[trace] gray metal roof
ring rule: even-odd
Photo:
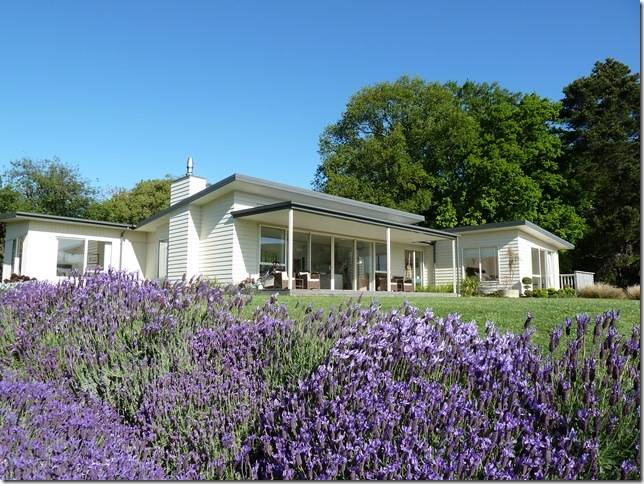
[[[112,228],[129,229],[134,228],[134,226],[129,224],[118,223],[71,217],[53,215],[27,212],[18,211],[14,212],[9,212],[0,214],[0,221],[5,222],[13,219],[18,220],[42,220],[46,221],[70,223],[92,225]]]
[[[393,222],[386,222],[375,218],[346,213],[321,207],[290,201],[286,201],[267,205],[263,205],[251,208],[238,210],[230,213],[235,218],[289,209],[293,209],[298,211],[333,216],[333,217],[356,221],[387,227],[395,228],[420,233],[424,233],[444,237],[450,239],[456,239],[459,235],[454,233],[422,227],[416,225]]]
[[[520,220],[518,221],[513,221],[490,223],[473,226],[464,226],[445,229],[445,231],[453,233],[473,232],[483,230],[488,230],[525,227],[529,228],[554,241],[567,249],[574,249],[574,245],[537,225],[527,220]]]
[[[252,184],[267,188],[272,188],[310,197],[344,204],[350,207],[368,209],[378,213],[408,217],[414,219],[418,222],[422,222],[425,220],[423,216],[399,210],[328,194],[281,183],[249,176],[236,173],[209,186],[195,194],[180,201],[168,208],[140,222],[136,227],[140,227],[166,215],[178,208],[184,207],[205,196],[233,182],[238,181]]]

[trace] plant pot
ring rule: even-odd
[[[514,298],[518,298],[521,292],[517,289],[503,289],[502,293],[504,298],[505,297]]]

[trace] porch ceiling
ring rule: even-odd
[[[353,215],[333,212],[322,208],[290,202],[285,202],[232,212],[233,217],[268,225],[288,227],[288,211],[292,208],[294,212],[293,225],[295,231],[303,231],[320,232],[360,239],[367,239],[385,242],[387,226],[391,229],[391,241],[397,243],[420,244],[438,240],[450,240],[456,238],[455,235],[435,230],[404,224],[395,224],[365,217],[357,217]]]

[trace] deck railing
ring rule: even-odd
[[[568,287],[573,288],[578,291],[583,288],[594,284],[594,273],[585,271],[576,271],[571,274],[560,274],[560,287],[564,288]]]

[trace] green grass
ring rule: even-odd
[[[551,329],[562,323],[567,316],[571,317],[580,313],[588,313],[592,317],[606,310],[620,310],[618,329],[624,334],[629,335],[633,325],[640,325],[640,302],[635,300],[564,298],[524,298],[518,299],[483,297],[412,297],[408,298],[411,304],[421,309],[431,308],[437,316],[444,316],[450,313],[459,313],[464,321],[478,321],[479,328],[483,328],[486,320],[494,321],[500,329],[517,333],[521,332],[528,312],[533,314],[533,324],[537,331],[533,340],[544,348],[548,343],[548,334]],[[308,304],[315,308],[323,308],[327,311],[347,302],[348,298],[341,296],[279,296],[278,300],[288,306],[290,317],[300,320]],[[363,298],[362,305],[366,306],[375,298],[380,304],[383,311],[402,306],[404,296],[398,297]],[[254,296],[251,307],[262,304],[268,296],[263,294]]]

